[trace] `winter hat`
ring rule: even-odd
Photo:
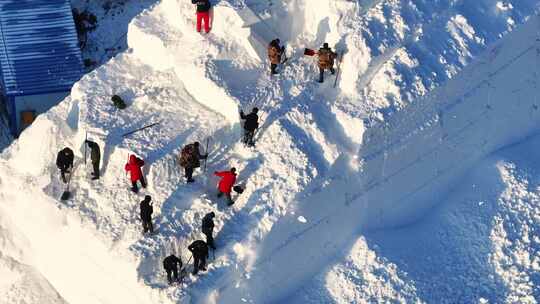
[[[236,172],[236,168],[234,167],[233,166],[230,170],[230,172],[235,173]]]
[[[146,195],[144,199],[145,201],[150,202],[151,200],[151,196],[150,195]]]
[[[259,109],[256,107],[255,106],[252,110],[253,113],[257,113]]]
[[[199,146],[201,144],[197,141],[195,142],[194,143],[195,146]]]
[[[328,43],[325,42],[323,45],[323,48],[328,48],[329,47]]]

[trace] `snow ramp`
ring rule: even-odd
[[[397,226],[413,222],[440,201],[465,172],[481,159],[501,148],[538,132],[540,120],[539,101],[540,41],[540,19],[537,15],[491,47],[473,63],[447,84],[388,119],[385,123],[366,131],[358,159],[343,158],[335,163],[327,179],[298,197],[298,208],[277,222],[259,248],[259,257],[247,273],[238,273],[237,280],[225,283],[220,289],[219,302],[228,303],[281,303],[288,295],[321,270],[321,266],[341,257],[357,234],[368,229]],[[360,173],[354,167],[359,165]]]

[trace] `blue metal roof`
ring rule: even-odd
[[[73,85],[83,74],[83,68],[80,49],[69,0],[0,0],[0,75],[6,95],[28,95],[55,92],[69,91]]]

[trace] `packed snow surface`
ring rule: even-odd
[[[429,303],[535,303],[540,301],[540,197],[538,162],[539,140],[540,5],[538,1],[442,1],[226,0],[215,3],[212,33],[201,34],[194,32],[194,8],[190,1],[158,0],[123,3],[119,18],[105,19],[114,26],[93,33],[105,43],[125,40],[127,49],[82,78],[63,102],[42,116],[2,153],[0,184],[0,303],[320,303],[424,302]],[[193,240],[203,238],[199,228],[203,215],[215,211],[217,249],[206,273],[187,276],[182,284],[168,287],[161,262],[165,256],[176,252],[186,263],[190,256],[186,248]],[[324,84],[315,83],[319,71],[313,58],[302,55],[305,47],[316,49],[325,41],[344,54],[337,84],[328,73]],[[176,158],[183,145],[195,141],[210,145],[207,169],[197,171],[194,184],[186,184]],[[216,196],[214,172],[235,166],[239,171],[239,183],[247,188],[230,208]],[[76,154],[71,200],[59,201],[64,188],[54,163],[58,151],[68,145]],[[238,110],[248,111],[259,106],[261,121],[255,149],[240,144],[241,130]],[[150,185],[138,194],[131,193],[123,167],[130,153],[145,159],[144,173]],[[289,60],[279,75],[270,77],[265,51],[268,41],[278,36],[286,43]],[[102,146],[101,180],[90,181],[90,165],[85,164],[83,142],[86,136]],[[153,197],[156,234],[143,236],[138,215],[139,203],[147,193]],[[124,97],[129,107],[118,111],[109,99],[114,93]],[[154,123],[158,125],[123,138],[124,133]],[[86,55],[101,57],[97,50]]]

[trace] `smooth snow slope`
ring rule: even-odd
[[[388,147],[395,132],[380,135],[389,142],[370,142],[386,151],[388,166],[380,167],[380,154],[364,164],[359,161],[358,150],[363,141],[364,123],[370,127],[411,102],[410,111],[405,107],[406,130],[418,133],[404,140],[423,139],[430,130],[440,131],[438,124],[422,128],[436,109],[455,99],[443,100],[430,104],[432,93],[416,107],[417,98],[446,83],[447,79],[457,75],[470,61],[509,31],[520,27],[538,6],[537,1],[517,1],[500,6],[497,1],[483,1],[472,4],[456,1],[401,1],[363,2],[331,1],[221,1],[215,8],[214,30],[208,36],[194,33],[193,6],[187,1],[162,0],[130,22],[127,40],[130,49],[81,79],[67,100],[38,119],[3,155],[2,168],[9,178],[1,179],[2,213],[13,225],[1,224],[6,238],[37,240],[15,245],[11,252],[25,251],[31,260],[10,252],[7,258],[32,266],[48,284],[41,284],[53,302],[55,293],[70,303],[116,303],[123,297],[134,303],[238,303],[243,299],[265,303],[286,296],[301,286],[311,286],[310,278],[340,258],[355,241],[360,216],[378,214],[379,208],[362,210],[354,200],[356,193],[371,179],[383,181],[398,167],[394,162],[399,155],[393,147],[411,148],[413,154],[425,151],[407,145]],[[211,210],[217,212],[217,243],[220,248],[206,275],[189,277],[181,288],[166,288],[160,260],[173,251],[189,259],[184,247],[193,239],[202,237],[198,230],[202,216]],[[235,165],[247,190],[230,209],[214,198],[215,179],[209,174],[197,173],[197,184],[185,185],[174,157],[186,142],[202,141],[211,136],[208,173]],[[304,46],[316,48],[324,40],[346,51],[339,90],[331,89],[332,76],[323,86],[313,82],[317,71],[313,61],[300,55]],[[280,76],[270,79],[259,55],[263,33],[274,32],[288,39],[290,62]],[[58,150],[67,145],[75,149],[78,165],[74,180],[74,199],[66,203],[56,202],[63,190],[53,163]],[[263,110],[257,150],[246,149],[236,141],[240,138],[237,109],[249,110],[255,104]],[[364,273],[371,276],[384,271],[395,275],[395,289],[375,295],[375,299],[415,299],[414,282],[399,283],[400,270],[388,266],[379,256]],[[123,168],[128,152],[144,156],[149,187],[139,195],[130,194]],[[102,180],[90,183],[83,161],[82,143],[86,132],[103,147]],[[144,194],[151,194],[155,203],[157,236],[141,236],[137,207]],[[328,214],[330,226],[340,222],[344,227],[316,235],[311,243],[295,232],[311,226]],[[330,188],[346,193],[354,212],[325,203],[338,197]],[[128,110],[117,111],[108,98],[118,93],[128,101]],[[120,134],[159,120],[160,125],[125,138]],[[373,226],[397,224],[391,213],[387,219],[375,215]],[[481,68],[466,81],[481,83],[487,72]],[[496,64],[512,57],[513,52],[506,49],[492,60]],[[420,215],[430,202],[410,206],[411,215]],[[523,61],[517,60],[496,77],[506,76]],[[494,137],[490,149],[511,139]],[[457,104],[455,110],[468,111],[470,102]],[[78,273],[75,261],[86,275],[73,279]],[[495,113],[499,113],[500,99],[493,101]],[[253,23],[253,13],[267,21]],[[305,252],[312,254],[314,260],[303,261]],[[287,280],[279,281],[292,270],[297,272]],[[478,18],[487,7],[490,18]],[[464,122],[444,125],[446,131]],[[51,247],[50,236],[61,241]],[[378,134],[379,126],[365,134]],[[263,297],[265,287],[273,297]],[[457,89],[444,96],[460,95]],[[24,210],[33,210],[32,216],[25,216]],[[377,288],[377,282],[369,282],[370,288]],[[391,118],[389,127],[399,124]],[[363,175],[357,174],[365,166]]]
[[[538,146],[540,138],[537,132],[531,137],[496,152],[476,164],[473,169],[460,179],[448,194],[437,197],[438,205],[420,220],[411,225],[368,232],[359,238],[347,254],[345,259],[328,268],[296,292],[287,302],[294,303],[362,303],[385,302],[416,303],[537,303],[540,298],[540,240],[537,235],[540,224],[540,207],[538,181]]]

